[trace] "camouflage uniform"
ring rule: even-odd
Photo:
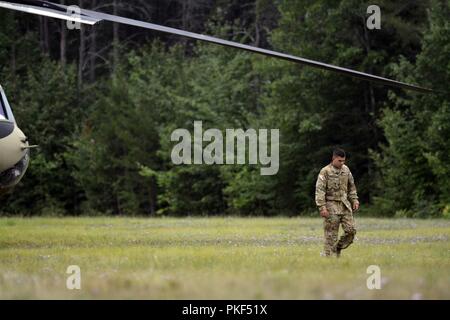
[[[315,197],[316,204],[321,211],[325,206],[329,213],[329,217],[324,219],[324,229],[325,239],[324,252],[326,256],[334,255],[342,249],[347,248],[353,241],[356,231],[352,211],[352,205],[358,201],[357,192],[353,177],[349,168],[344,164],[341,169],[335,168],[331,163],[325,167],[321,169],[317,179]],[[339,225],[341,224],[344,231],[344,235],[338,241]]]

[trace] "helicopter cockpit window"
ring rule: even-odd
[[[0,94],[0,120],[2,119],[6,119],[6,111],[5,106],[3,100],[3,99]]]
[[[3,189],[7,189],[12,187],[16,185],[21,179],[25,173],[28,167],[30,158],[29,150],[27,150],[25,154],[19,162],[11,168],[0,173],[0,191]]]

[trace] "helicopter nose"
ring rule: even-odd
[[[14,131],[14,127],[15,127],[14,123],[5,119],[0,119],[0,139],[2,139],[8,136]]]
[[[13,122],[1,119],[0,120],[0,128],[1,132],[0,145],[0,173],[10,168],[19,162],[24,156],[29,147],[26,137],[20,129]],[[12,125],[12,133],[10,131]]]

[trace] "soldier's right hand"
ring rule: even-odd
[[[329,213],[327,209],[325,208],[321,210],[320,213],[321,217],[326,218],[330,217],[329,216]]]

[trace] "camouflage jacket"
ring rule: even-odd
[[[341,169],[335,168],[331,163],[320,170],[316,184],[315,199],[316,204],[321,211],[326,204],[327,201],[342,201],[348,209],[352,212],[352,204],[358,201],[357,192],[353,177],[349,168],[344,164]]]

